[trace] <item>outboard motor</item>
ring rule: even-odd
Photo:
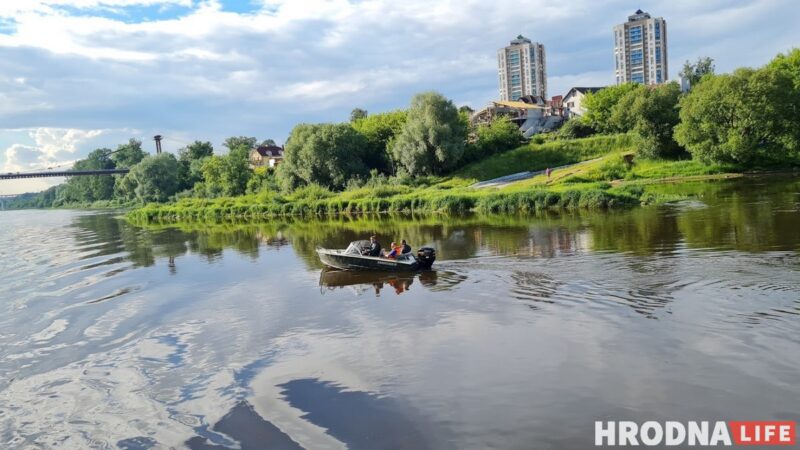
[[[416,258],[419,264],[419,268],[423,270],[430,270],[436,258],[436,252],[434,248],[428,247],[423,247],[418,250]]]

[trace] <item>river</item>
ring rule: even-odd
[[[696,198],[662,206],[603,213],[577,213],[531,217],[391,217],[313,222],[138,228],[109,212],[51,211],[3,211],[0,221],[0,448],[273,448],[277,449],[582,448],[593,446],[595,420],[800,420],[800,182],[795,179],[748,179],[663,188],[695,190]],[[439,252],[434,272],[405,276],[351,274],[322,271],[314,246],[340,247],[375,232],[384,243],[405,237],[413,246],[431,245]]]

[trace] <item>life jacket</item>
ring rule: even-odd
[[[401,254],[402,248],[402,247],[397,245],[393,247],[392,248],[392,252],[391,252],[386,256],[389,258],[395,259]]]

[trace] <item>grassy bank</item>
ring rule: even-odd
[[[632,136],[624,134],[607,136],[603,135],[580,139],[558,140],[537,144],[531,144],[498,154],[470,165],[457,172],[455,176],[459,178],[482,181],[524,171],[540,171],[550,167],[557,167],[593,159],[614,152],[630,152],[634,151]]]
[[[679,181],[684,178],[702,176],[724,176],[738,171],[734,166],[707,165],[694,161],[636,160],[631,164],[625,161],[624,155],[633,153],[630,136],[618,135],[531,144],[492,156],[462,169],[450,177],[416,180],[412,186],[392,179],[377,185],[334,193],[317,186],[308,186],[286,195],[274,192],[214,199],[185,198],[171,204],[151,204],[130,212],[128,217],[137,222],[183,222],[258,221],[274,217],[296,216],[300,217],[381,213],[520,213],[554,210],[605,209],[678,200],[685,197],[650,188],[654,183],[667,179]],[[581,164],[554,171],[550,178],[543,175],[505,185],[499,188],[477,189],[471,186],[474,182],[527,170],[534,171],[575,163]]]

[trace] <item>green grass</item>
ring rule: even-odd
[[[502,153],[490,157],[467,166],[461,170],[456,172],[455,176],[466,179],[475,179],[481,181],[523,171],[537,171],[592,159],[613,152],[633,151],[633,138],[629,135],[612,135],[610,136],[597,136],[579,139],[565,140],[558,140],[539,144],[533,143]]]

